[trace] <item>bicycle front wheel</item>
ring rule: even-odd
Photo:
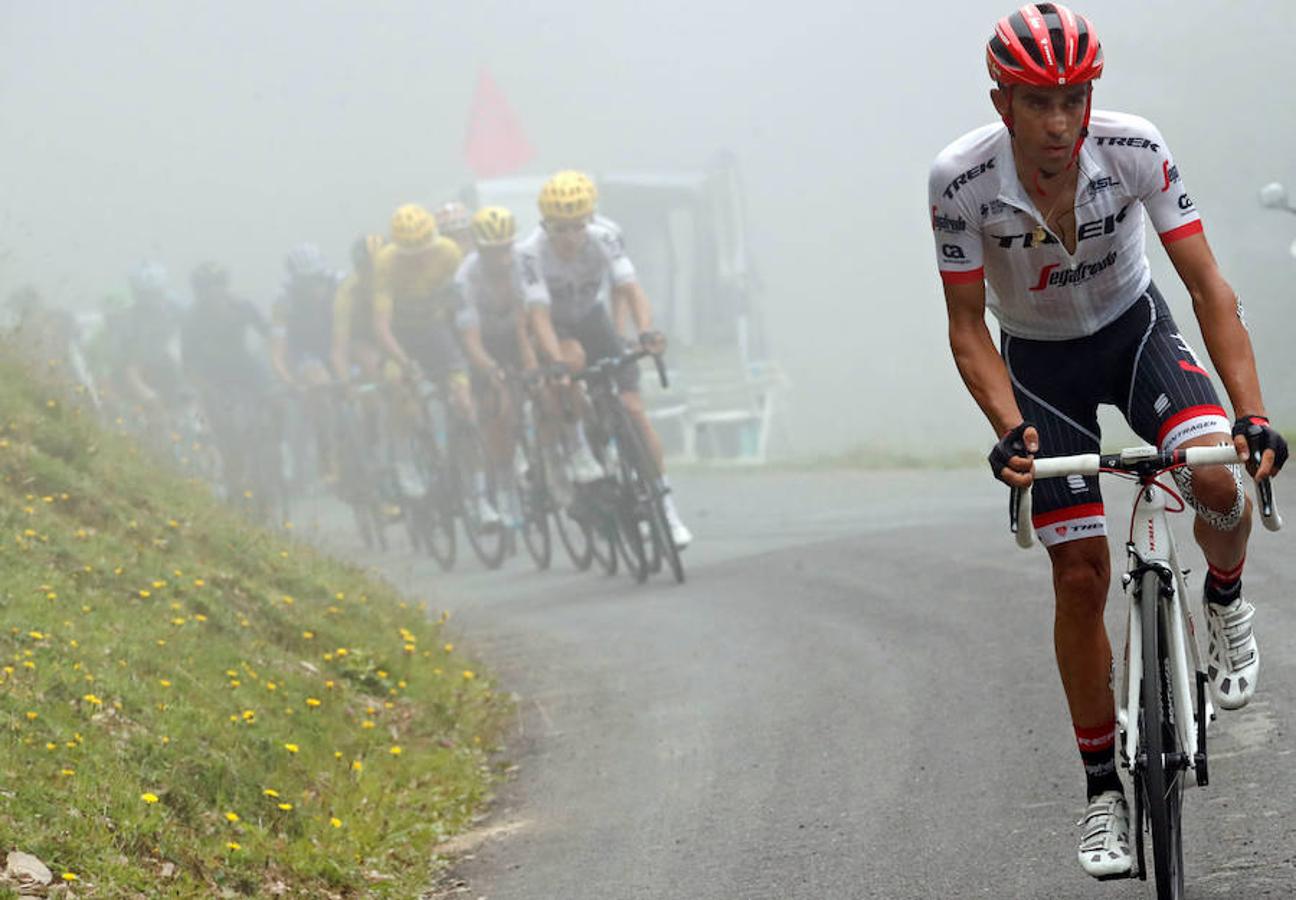
[[[1142,657],[1143,662],[1141,728],[1144,757],[1139,785],[1151,832],[1157,900],[1182,900],[1184,885],[1181,812],[1184,766],[1173,721],[1173,702],[1164,650],[1169,642],[1160,594],[1163,584],[1155,571],[1142,575],[1141,590]]]

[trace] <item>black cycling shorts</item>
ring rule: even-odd
[[[417,362],[427,377],[434,381],[440,381],[451,376],[466,373],[467,365],[456,334],[452,326],[441,321],[425,325],[418,334],[399,333],[395,336],[409,356]]]
[[[606,308],[601,303],[575,322],[554,321],[555,331],[560,339],[573,339],[580,343],[585,354],[587,366],[604,358],[618,355],[624,351],[624,343],[617,335]],[[639,391],[640,373],[637,365],[620,367],[616,377],[618,387],[622,393]]]
[[[1063,341],[1031,340],[1002,335],[1001,348],[1023,418],[1039,428],[1041,457],[1100,452],[1101,435],[1097,419],[1098,404],[1116,405],[1139,437],[1163,449],[1175,449],[1189,439],[1215,433],[1227,443],[1232,429],[1209,375],[1176,326],[1163,298],[1153,284],[1123,315],[1091,336]],[[1032,488],[1032,522],[1042,543],[1047,546],[1107,533],[1098,477],[1073,476],[1038,481]]]

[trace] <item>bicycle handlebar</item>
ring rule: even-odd
[[[603,358],[589,365],[581,372],[572,374],[573,380],[584,381],[591,381],[623,366],[635,364],[645,357],[652,356],[656,368],[661,386],[664,390],[670,386],[664,362],[661,356],[644,349],[639,349]]]
[[[1239,464],[1235,448],[1230,445],[1197,446],[1171,451],[1160,451],[1153,447],[1128,448],[1114,454],[1086,454],[1038,459],[1033,461],[1032,472],[1035,479],[1063,477],[1075,474],[1089,476],[1103,471],[1122,472],[1150,476],[1180,465],[1195,466]],[[1010,530],[1015,534],[1018,545],[1026,550],[1034,544],[1034,533],[1031,524],[1031,491],[1014,488],[1010,492]],[[1270,478],[1256,482],[1258,506],[1263,524],[1269,531],[1279,531],[1283,523],[1277,508]]]

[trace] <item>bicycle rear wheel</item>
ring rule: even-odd
[[[1151,832],[1157,900],[1182,900],[1184,883],[1181,814],[1184,768],[1173,719],[1173,701],[1166,670],[1165,648],[1169,641],[1160,597],[1162,584],[1157,572],[1143,573],[1141,584],[1141,611],[1143,676],[1141,684],[1143,764],[1137,789],[1142,791],[1142,802]]]

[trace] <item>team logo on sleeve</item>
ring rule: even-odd
[[[967,259],[963,248],[956,244],[947,243],[942,245],[941,251],[944,258],[953,261],[963,261]]]
[[[1177,166],[1172,164],[1168,159],[1163,162],[1163,172],[1164,184],[1161,190],[1165,192],[1169,191],[1172,184],[1180,181],[1180,174]]]
[[[961,233],[966,231],[968,223],[961,217],[952,217],[939,213],[937,206],[931,206],[931,213],[932,231],[948,233]]]
[[[1180,195],[1177,202],[1179,209],[1186,212],[1192,210],[1194,205],[1192,200],[1188,194],[1186,193]]]

